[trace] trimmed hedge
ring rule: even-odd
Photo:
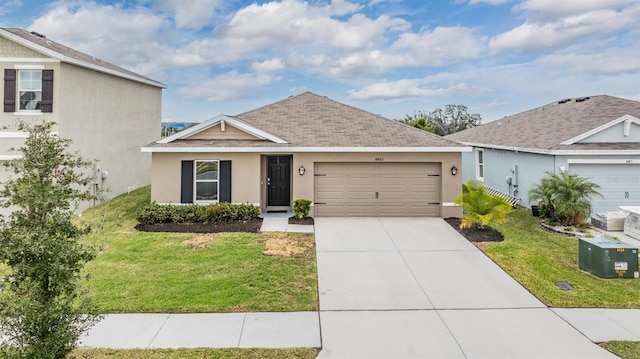
[[[258,218],[261,212],[259,207],[249,204],[231,204],[225,202],[207,205],[160,205],[154,202],[146,206],[142,207],[137,210],[137,220],[142,224],[173,223],[210,223],[229,222],[241,220],[249,220]]]

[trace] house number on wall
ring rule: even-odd
[[[384,158],[380,157],[375,157],[375,161],[378,162],[383,162],[384,160]]]
[[[625,193],[625,198],[628,199],[629,197],[629,193],[627,190]]]

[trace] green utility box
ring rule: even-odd
[[[606,278],[639,278],[638,255],[638,249],[625,243],[609,238],[579,238],[579,265],[580,269],[590,272],[599,277]]]

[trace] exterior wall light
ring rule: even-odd
[[[299,168],[299,173],[300,175],[304,175],[304,174],[306,170],[304,167],[304,166],[301,165]]]
[[[454,165],[453,165],[450,170],[451,170],[451,173],[454,177],[457,174],[458,170],[458,168]]]

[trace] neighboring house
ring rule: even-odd
[[[565,99],[447,136],[451,140],[455,140],[473,147],[473,152],[463,155],[463,180],[474,178],[483,182],[489,187],[520,197],[523,205],[529,205],[528,192],[532,186],[538,183],[546,171],[556,173],[563,169],[587,178],[601,186],[600,192],[604,197],[592,200],[593,213],[615,211],[619,205],[640,205],[640,102],[604,95],[571,99]]]
[[[152,200],[161,203],[215,203],[219,201],[257,204],[265,211],[282,211],[291,209],[292,199],[309,199],[314,201],[312,216],[461,216],[461,209],[451,203],[461,191],[460,175],[452,175],[451,167],[461,167],[461,153],[470,149],[455,142],[312,93],[308,92],[235,116],[220,115],[201,124],[143,147],[142,152],[152,152]]]
[[[109,189],[105,197],[111,197],[136,187],[148,185],[151,162],[150,155],[140,153],[139,147],[158,138],[160,133],[162,90],[165,86],[158,82],[69,48],[48,39],[43,35],[17,28],[1,28],[0,33],[0,62],[4,79],[2,94],[4,109],[0,117],[0,162],[21,157],[19,153],[8,151],[12,147],[20,147],[27,134],[15,131],[16,120],[20,119],[32,123],[43,120],[58,123],[55,130],[61,137],[73,140],[71,149],[79,151],[84,158],[97,161],[95,168],[97,176],[96,188]],[[0,172],[0,184],[6,179],[7,173],[3,168]]]

